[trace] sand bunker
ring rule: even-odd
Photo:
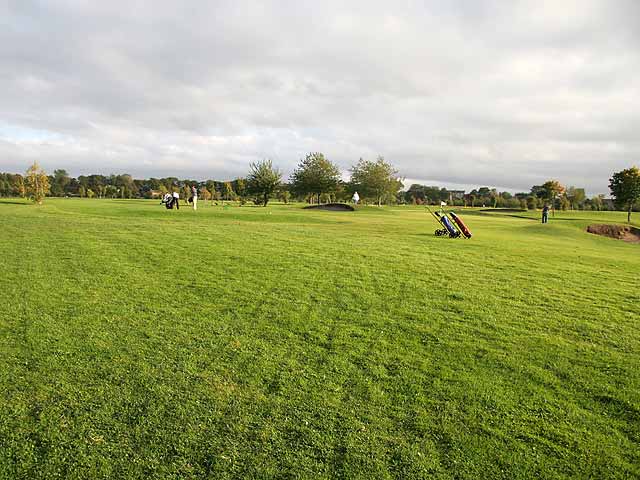
[[[587,227],[587,232],[594,234],[608,237],[632,243],[640,243],[640,229],[631,226],[621,225],[595,224]]]
[[[350,205],[341,203],[328,203],[330,204],[310,205],[303,208],[308,209],[317,209],[333,211],[355,211],[354,207]]]

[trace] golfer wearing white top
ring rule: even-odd
[[[193,209],[194,211],[197,210],[197,203],[198,195],[197,190],[195,185],[194,184],[191,188],[193,205]]]

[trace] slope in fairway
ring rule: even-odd
[[[535,213],[461,212],[475,237],[470,241],[434,238],[435,222],[418,207],[362,208],[355,212],[305,211],[294,205],[166,210],[153,201],[50,199],[41,207],[0,200],[2,283],[0,299],[0,478],[632,478],[640,476],[640,246],[586,234],[588,223],[624,222],[624,213],[562,212],[542,226]]]

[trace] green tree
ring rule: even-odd
[[[602,210],[603,206],[603,195],[597,195],[591,199],[591,205],[593,209],[598,211]]]
[[[299,164],[290,177],[291,189],[296,195],[305,195],[312,194],[316,195],[319,203],[321,194],[325,193],[330,194],[335,192],[340,182],[340,171],[338,167],[330,161],[324,157],[323,153],[315,152],[307,155]]]
[[[633,205],[640,200],[640,170],[636,166],[614,173],[610,180],[609,187],[614,199],[615,205],[619,208],[626,209],[628,215],[627,220],[629,224]]]
[[[50,191],[49,179],[44,170],[35,161],[32,166],[26,171],[25,179],[26,181],[25,189],[28,196],[33,199],[36,203],[41,204],[44,198]]]
[[[119,189],[114,185],[107,185],[103,187],[100,187],[102,192],[102,195],[106,197],[113,198],[117,198],[119,191]]]
[[[185,203],[188,199],[189,198],[191,197],[191,189],[188,184],[184,184],[180,189],[180,195]]]
[[[52,195],[59,196],[63,196],[66,192],[67,187],[71,181],[71,179],[67,171],[63,169],[55,169],[54,172],[51,184],[51,191]]]
[[[24,179],[21,175],[18,174],[14,176],[14,180],[15,190],[18,195],[23,198],[26,197],[26,187]]]
[[[242,206],[245,203],[246,191],[246,184],[244,179],[240,178],[235,181],[236,185],[236,193]]]
[[[207,189],[211,194],[212,205],[213,205],[213,201],[215,194],[217,190],[216,186],[216,182],[212,180],[208,180],[204,183]]]
[[[204,200],[210,200],[211,198],[211,192],[205,187],[207,186],[202,186],[199,191],[199,197],[203,199]]]
[[[289,191],[287,190],[281,190],[279,193],[279,198],[283,203],[287,204],[289,203],[290,195],[291,195]]]
[[[240,178],[236,180],[236,193],[240,196],[242,196],[246,194],[246,184],[245,179],[241,178]]]
[[[278,169],[274,168],[270,159],[266,159],[260,162],[251,164],[249,173],[247,179],[247,193],[254,195],[258,195],[262,197],[262,204],[266,207],[270,197],[278,188],[281,182],[282,174]]]
[[[571,205],[571,209],[579,209],[586,199],[585,189],[581,188],[577,188],[571,185],[566,192],[566,196]]]
[[[79,190],[78,188],[78,193],[81,198],[86,197],[86,190],[84,186],[80,185]]]
[[[376,161],[368,161],[361,159],[351,170],[351,185],[362,197],[374,198],[379,206],[386,197],[394,197],[402,187],[402,182],[393,166],[385,161],[380,155]]]
[[[116,176],[113,183],[117,188],[121,198],[131,198],[139,193],[134,181],[131,175],[126,174]]]
[[[224,182],[223,187],[223,198],[227,200],[228,201],[233,200],[235,196],[235,193],[230,182],[226,181],[228,182]]]
[[[565,187],[560,184],[557,180],[550,180],[545,182],[541,187],[546,199],[551,200],[552,212],[555,217],[555,206],[557,197],[565,192]]]

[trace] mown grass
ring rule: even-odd
[[[199,210],[166,211],[155,202],[106,200],[48,199],[42,207],[0,201],[3,288],[0,297],[0,478],[631,478],[640,476],[640,290],[640,246],[586,234],[588,223],[624,222],[624,213],[562,212],[542,226],[534,213],[464,211],[475,238],[469,241],[434,238],[434,223],[421,207],[362,208],[355,213],[304,211],[298,206],[276,205],[265,208],[201,206]]]

